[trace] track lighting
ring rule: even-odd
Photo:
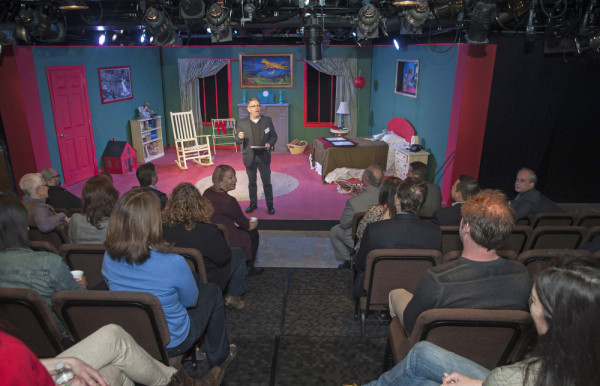
[[[213,43],[218,42],[227,42],[232,40],[231,28],[229,25],[229,8],[221,3],[213,3],[209,8],[206,17],[206,21],[211,31],[211,40]]]
[[[357,17],[357,35],[359,39],[373,39],[379,37],[378,27],[381,20],[380,12],[374,5],[370,3],[366,3],[359,11]]]
[[[306,60],[312,62],[320,60],[323,58],[322,49],[323,33],[323,29],[315,17],[311,17],[307,24],[304,28],[304,41],[306,49]]]
[[[496,4],[491,0],[482,0],[475,4],[471,20],[471,24],[467,34],[467,41],[472,44],[486,44],[489,42],[487,37],[491,24],[494,20],[496,12]]]
[[[150,40],[151,44],[160,46],[167,45],[172,45],[175,43],[175,39],[172,28],[171,22],[163,11],[159,11],[156,7],[149,7],[146,12],[144,19],[144,23],[148,28],[153,38]]]

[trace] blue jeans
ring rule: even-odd
[[[240,296],[246,292],[246,270],[245,257],[243,252],[240,248],[236,247],[231,248],[232,253],[231,262],[231,275],[230,280],[228,286],[229,295],[234,296]]]
[[[208,283],[204,284],[197,273],[193,272],[199,292],[197,304],[193,307],[187,309],[188,315],[190,319],[190,330],[187,337],[180,345],[167,349],[167,356],[173,357],[184,353],[194,346],[203,333],[205,333],[205,346],[207,359],[211,368],[220,364],[228,357],[230,349],[225,324],[224,304],[221,289],[214,283]]]
[[[439,385],[442,383],[442,379],[444,372],[451,373],[455,371],[472,378],[484,380],[489,375],[490,371],[474,362],[437,346],[427,341],[420,341],[410,351],[407,356],[390,370],[380,376],[377,380],[370,383],[366,386],[382,386],[387,385],[394,386]]]

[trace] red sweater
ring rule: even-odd
[[[51,376],[35,355],[21,341],[1,330],[0,331],[0,370],[2,385],[13,386],[54,386],[54,382]]]

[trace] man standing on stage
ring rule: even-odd
[[[259,171],[263,185],[266,203],[270,215],[274,214],[275,210],[273,206],[273,191],[271,181],[271,172],[270,168],[271,158],[271,152],[277,140],[277,137],[272,120],[270,117],[260,115],[260,102],[258,98],[254,97],[249,99],[247,107],[250,116],[239,120],[238,127],[238,135],[235,139],[236,144],[242,145],[243,160],[248,177],[248,185],[250,200],[250,204],[245,212],[250,213],[257,209],[257,167]]]

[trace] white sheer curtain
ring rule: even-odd
[[[192,110],[196,126],[202,128],[202,116],[199,104],[199,83],[198,79],[214,75],[229,63],[230,59],[198,58],[178,59],[179,75],[179,82],[181,102],[181,111],[187,111]]]
[[[353,83],[357,70],[357,62],[356,58],[324,58],[316,62],[307,61],[308,64],[319,71],[327,74],[336,76],[336,96],[334,113],[336,111],[341,101],[347,101],[350,112],[349,116],[345,117],[345,121],[350,129],[350,136],[357,136],[357,109],[358,103],[356,91]],[[339,125],[341,118],[336,113],[335,122]]]

